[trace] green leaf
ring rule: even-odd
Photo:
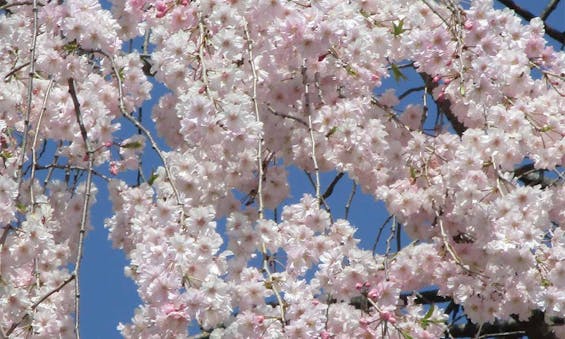
[[[400,36],[404,31],[406,31],[403,27],[404,22],[405,21],[401,20],[397,23],[393,22],[393,35],[396,37]]]
[[[345,67],[347,72],[349,72],[347,73],[353,76],[357,76],[358,74],[358,72],[353,69],[354,68],[349,65],[346,65]]]
[[[63,46],[63,50],[68,53],[72,53],[76,51],[79,47],[79,46],[75,39],[74,41],[68,43]]]
[[[434,303],[433,305],[432,303],[429,309],[425,315],[423,319],[426,320],[430,319],[433,314],[435,307]]]
[[[418,174],[415,168],[411,166],[410,167],[410,176],[412,179],[416,179]]]
[[[125,80],[124,79],[124,67],[120,67],[120,68],[117,73],[118,76],[121,81]]]
[[[552,130],[552,127],[550,125],[546,125],[540,129],[540,132],[547,132]]]
[[[408,79],[400,70],[397,65],[393,63],[391,66],[393,74],[393,76],[396,82],[400,82],[400,80],[406,80]]]
[[[413,339],[413,338],[410,334],[402,332],[401,332],[403,337],[406,339]]]
[[[137,149],[142,147],[143,146],[141,142],[137,141],[132,141],[134,142],[130,142],[122,145],[120,146],[127,149]]]
[[[332,135],[337,131],[337,127],[335,126],[331,128],[330,131],[325,134],[325,137],[328,138]]]
[[[16,207],[20,213],[24,214],[25,212],[26,214],[27,206],[25,204],[18,202],[16,205]]]
[[[151,175],[148,181],[148,183],[151,187],[155,181],[159,176],[160,175],[156,174],[153,170],[151,174]]]
[[[424,316],[424,317],[421,321],[422,327],[425,329],[433,322],[429,320],[433,314],[434,310],[434,304],[431,304],[430,308]]]

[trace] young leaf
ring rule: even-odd
[[[397,65],[393,63],[391,66],[393,74],[393,76],[396,82],[398,82],[401,80],[406,80],[408,79],[400,70]]]
[[[405,21],[401,20],[397,23],[393,22],[393,35],[396,37],[400,36],[404,31],[406,31],[403,27],[404,22]]]
[[[325,135],[326,138],[328,138],[332,135],[337,131],[337,126],[335,126],[331,128],[330,131],[328,131]]]
[[[132,141],[134,142],[130,142],[120,146],[127,149],[137,149],[141,147],[142,147],[142,143],[138,141]]]
[[[159,175],[154,172],[152,172],[150,178],[148,180],[148,184],[151,186],[159,176]]]

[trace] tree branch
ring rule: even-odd
[[[526,20],[529,21],[536,16],[529,11],[523,8],[517,4],[512,0],[497,0],[502,4],[512,10]],[[565,44],[565,32],[560,32],[551,26],[550,27],[542,17],[542,19],[544,22],[546,34],[561,44]],[[541,14],[544,15],[548,8]],[[546,14],[549,15],[550,11]]]
[[[79,234],[78,246],[74,269],[75,283],[75,335],[77,339],[80,339],[80,270],[82,261],[84,241],[85,237],[88,214],[88,210],[90,202],[92,182],[92,174],[94,163],[94,151],[91,147],[83,120],[79,102],[74,84],[74,79],[70,78],[68,79],[69,95],[70,93],[74,105],[76,118],[86,150],[88,165],[85,192],[85,196],[82,207]]]
[[[437,106],[441,111],[447,118],[451,124],[456,133],[461,137],[462,135],[467,129],[458,119],[452,112],[451,107],[451,103],[447,98],[442,100],[434,100]],[[420,73],[420,75],[424,81],[427,88],[430,93],[437,87],[438,87],[438,83],[435,83],[430,75],[424,73]]]
[[[561,1],[559,0],[552,0],[544,10],[540,16],[540,17],[544,22],[555,9],[559,3]]]

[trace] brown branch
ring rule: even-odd
[[[540,16],[541,19],[545,22],[545,21],[551,14],[556,8],[560,1],[561,0],[551,0],[551,1],[548,5],[544,10]]]
[[[348,220],[350,208],[352,204],[353,199],[355,195],[357,187],[357,185],[355,181],[353,181],[353,183],[351,191],[345,206],[344,217],[347,221]]]
[[[332,181],[329,185],[325,191],[322,195],[322,199],[326,200],[328,198],[331,196],[337,183],[338,183],[343,176],[344,174],[344,172],[340,172]]]
[[[301,124],[307,127],[308,127],[308,123],[307,123],[303,120],[300,118],[290,115],[284,113],[280,113],[274,110],[275,109],[271,107],[273,106],[268,105],[268,108],[271,113],[276,116],[278,116],[282,118],[287,118],[296,121]]]
[[[544,175],[544,169],[536,169],[533,163],[530,163],[517,168],[514,171],[514,176],[523,183],[528,186],[541,185],[542,189],[562,182],[559,178],[557,179],[553,179]]]
[[[398,97],[399,100],[401,100],[403,99],[410,94],[416,92],[421,91],[425,89],[425,86],[421,86],[417,87],[411,88],[407,90],[400,95]]]
[[[474,324],[469,321],[464,324],[452,325],[449,330],[449,334],[453,337],[474,337],[481,338],[494,336],[508,338],[522,338],[525,336],[529,338],[542,339],[557,339],[557,336],[551,332],[551,325],[544,320],[544,312],[535,310],[527,321],[520,321],[516,319],[510,319],[506,321],[502,321],[498,320],[493,323],[488,323],[480,325]],[[550,319],[555,323],[560,320]]]
[[[33,5],[32,12],[33,17],[32,26],[32,40],[29,49],[30,54],[29,69],[28,73],[29,79],[27,86],[27,92],[26,109],[24,121],[24,127],[22,144],[20,158],[19,156],[17,178],[18,193],[16,198],[16,202],[20,202],[21,190],[23,179],[23,166],[25,159],[26,150],[28,142],[30,127],[31,129],[30,121],[33,97],[33,82],[35,74],[35,60],[38,30],[38,9],[37,0],[33,0],[32,5]]]
[[[42,303],[55,293],[59,292],[61,290],[70,282],[76,278],[75,274],[71,274],[66,280],[61,283],[56,287],[34,302],[30,308],[32,312]],[[6,337],[9,337],[15,329],[28,319],[32,318],[29,313],[25,313],[19,321],[13,323],[5,334]]]
[[[502,4],[512,10],[526,20],[529,21],[535,17],[537,17],[534,14],[518,5],[512,0],[497,0]],[[565,31],[561,32],[546,23],[544,19],[545,30],[546,34],[561,44],[565,44]]]
[[[8,82],[10,77],[14,75],[19,71],[24,68],[30,65],[30,63],[28,62],[26,62],[22,64],[18,66],[17,66],[4,76],[4,82]]]
[[[80,339],[80,281],[79,277],[82,260],[84,241],[86,230],[86,226],[90,201],[94,160],[94,151],[89,142],[86,129],[84,125],[80,108],[80,104],[78,100],[74,84],[74,80],[71,77],[68,81],[69,93],[70,94],[74,105],[76,118],[86,150],[88,159],[87,180],[86,178],[85,196],[82,208],[77,254],[75,261],[75,266],[73,275],[75,276],[75,338]]]
[[[453,113],[451,109],[451,105],[450,101],[446,98],[440,100],[434,100],[437,106],[446,117],[448,119],[456,133],[460,136],[465,132],[467,128],[458,119]],[[427,88],[429,92],[433,92],[436,87],[438,87],[438,83],[434,83],[433,78],[429,75],[424,73],[420,73],[420,75],[424,81]]]

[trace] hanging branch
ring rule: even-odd
[[[123,85],[121,76],[114,59],[104,51],[98,50],[86,50],[86,52],[100,53],[101,54],[110,60],[113,74],[117,81],[118,85],[118,96],[120,113],[148,138],[153,150],[156,152],[162,163],[168,180],[173,192],[177,204],[180,208],[180,212],[179,219],[180,223],[184,228],[184,205],[181,201],[179,192],[174,182],[170,167],[162,151],[153,137],[150,131],[129,113],[125,107],[123,91]]]
[[[42,105],[42,106],[35,129],[34,136],[31,149],[32,157],[31,171],[30,180],[30,188],[29,186],[30,194],[30,199],[33,210],[36,204],[35,198],[34,187],[33,181],[34,181],[37,164],[37,153],[36,149],[39,136],[39,131],[42,121],[44,115],[46,111],[46,107],[49,96],[55,80],[50,80],[47,89]]]
[[[380,240],[380,238],[385,227],[392,218],[393,220],[392,225],[396,224],[396,220],[394,216],[395,215],[389,215],[379,228],[376,238],[373,244],[372,250],[372,254],[375,255],[378,244]]]
[[[353,182],[352,189],[350,193],[349,197],[345,206],[345,214],[344,216],[346,220],[348,219],[350,208],[354,197],[356,193],[357,185],[354,180]]]
[[[209,99],[216,108],[216,102],[210,93],[209,82],[207,75],[208,72],[204,60],[204,48],[206,40],[206,34],[203,19],[199,13],[198,18],[198,24],[200,35],[200,39],[198,53],[198,58],[200,62],[202,80],[204,84],[204,89]]]
[[[311,143],[311,158],[313,162],[315,178],[315,188],[316,196],[318,203],[318,207],[321,203],[322,197],[320,191],[320,180],[319,169],[316,157],[316,145],[312,125],[312,113],[310,99],[309,86],[309,82],[307,73],[307,69],[304,61],[301,70],[304,89],[304,111],[308,118],[308,127]]]
[[[269,257],[265,243],[263,242],[261,246],[261,249],[263,257],[263,269],[268,278],[268,283],[273,291],[280,306],[280,320],[283,330],[286,324],[285,313],[286,309],[284,300],[277,286],[276,278],[274,279],[269,267]],[[249,63],[252,71],[252,99],[257,123],[261,123],[258,105],[257,94],[257,83],[258,79],[256,67],[254,60],[253,49],[253,42],[248,31],[247,22],[244,22],[244,28],[245,38],[247,43],[247,47],[249,59]],[[258,215],[259,220],[264,219],[264,210],[262,189],[264,165],[263,166],[262,153],[263,135],[261,130],[261,135],[258,142],[257,149],[258,177],[257,197],[259,206]]]
[[[88,139],[87,132],[82,119],[82,115],[80,109],[80,104],[78,100],[76,90],[74,85],[74,81],[71,77],[68,81],[69,93],[71,96],[74,106],[77,122],[79,126],[82,138],[86,148],[88,163],[85,196],[82,209],[79,236],[78,247],[74,270],[75,296],[75,334],[77,339],[80,339],[80,269],[82,261],[83,250],[88,212],[88,208],[90,203],[92,180],[92,172],[94,161],[94,151]]]
[[[30,128],[30,121],[32,105],[33,91],[33,82],[35,74],[35,59],[38,29],[38,5],[37,0],[33,0],[32,7],[32,12],[33,16],[32,21],[32,42],[30,47],[29,66],[28,76],[29,78],[27,89],[27,104],[24,121],[24,127],[22,144],[20,158],[19,157],[17,179],[18,195],[15,201],[19,201],[21,193],[21,187],[23,179],[23,163],[24,163]]]
[[[248,29],[246,23],[244,27],[245,38],[247,42],[247,46],[249,58],[249,63],[251,67],[252,73],[252,94],[251,99],[252,99],[255,116],[257,123],[261,124],[261,120],[259,112],[257,97],[257,82],[258,78],[255,65],[253,53],[253,43],[250,37]],[[262,153],[263,135],[261,131],[261,136],[259,139],[257,147],[257,153],[258,179],[257,198],[258,196],[259,211],[258,209],[259,220],[264,218],[263,212],[264,213],[262,185],[264,168],[263,167]]]

